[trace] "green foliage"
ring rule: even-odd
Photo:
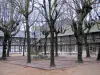
[[[24,15],[25,17],[26,11],[24,9],[20,9],[19,12],[20,13]]]
[[[33,59],[37,60],[42,59],[47,59],[49,57],[46,55],[33,55]]]

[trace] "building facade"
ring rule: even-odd
[[[64,52],[68,53],[66,52],[73,53],[77,53],[77,49],[76,38],[75,39],[74,34],[71,28],[70,24],[70,20],[67,18],[68,19],[64,19],[64,20],[60,22],[60,21],[55,24],[57,24],[56,27],[61,27],[62,24],[63,28],[67,29],[66,30],[66,32],[62,34],[63,33],[59,33],[58,36],[58,52]],[[100,43],[100,30],[98,29],[98,25],[94,25],[91,29],[87,37],[87,41],[89,45],[89,48],[91,52],[97,52],[99,47],[98,47]],[[50,35],[48,36],[47,45],[47,52],[50,52]],[[43,48],[44,44],[45,41],[44,37],[44,35],[41,41],[42,43],[41,47],[42,45],[42,50],[44,50],[44,46]],[[85,52],[86,49],[84,43],[84,39],[83,41],[83,51]],[[43,26],[45,30],[46,28],[48,31],[48,26]]]
[[[24,31],[19,31],[17,34],[10,39],[11,41],[11,49],[10,53],[23,53],[23,49],[26,53],[27,51],[27,43],[25,38]],[[3,37],[3,32],[0,31],[0,56],[1,58],[3,47],[3,41],[4,35]],[[32,45],[34,42],[34,38],[31,32],[30,35],[30,40]],[[24,46],[24,39],[25,41],[25,49]]]

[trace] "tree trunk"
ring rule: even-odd
[[[55,35],[55,54],[56,52],[55,56],[58,57],[58,42],[57,33],[55,33],[56,37]]]
[[[86,50],[86,58],[90,58],[91,56],[90,55],[89,46],[87,40],[87,35],[89,32],[88,30],[88,32],[84,34],[84,39]]]
[[[51,45],[51,54],[50,52],[51,56],[50,61],[50,66],[53,67],[55,66],[54,55],[54,29],[53,24],[50,28],[50,32],[51,38],[50,37],[51,43],[50,41]]]
[[[78,36],[80,35],[75,35],[76,39],[77,46],[78,48],[76,49],[78,49],[77,62],[79,63],[83,63],[82,56],[82,35]]]
[[[69,35],[69,50],[70,56],[72,53],[71,42],[71,35]]]
[[[72,55],[72,51],[71,44],[70,42],[69,49],[69,54]]]
[[[31,63],[31,56],[30,51],[31,53],[30,44],[30,35],[29,28],[30,30],[29,25],[29,13],[30,15],[29,10],[29,0],[25,0],[25,13],[22,14],[24,15],[26,22],[26,28],[27,40],[27,63]]]
[[[25,46],[26,36],[26,30],[24,34],[25,34],[25,36],[23,44],[23,56],[25,56],[25,52],[26,48]]]
[[[31,63],[31,59],[30,48],[30,35],[29,28],[28,19],[28,15],[26,18],[26,27],[27,39],[27,63]]]
[[[4,34],[4,37],[3,46],[2,59],[4,59],[5,61],[6,57],[6,53],[7,45],[8,35],[6,31]]]
[[[48,54],[46,52],[46,44],[44,44],[44,55]]]
[[[8,48],[7,53],[7,57],[9,57],[9,53],[11,50],[11,37],[8,41]]]
[[[90,57],[89,45],[88,44],[84,45],[86,46],[86,58],[90,58],[91,56]]]
[[[45,39],[44,50],[44,55],[48,54],[46,52],[47,40],[47,36],[45,34]]]
[[[37,43],[36,39],[37,41],[35,31],[33,32],[34,36],[34,40],[35,38],[34,42],[35,52],[37,56],[38,53],[37,47]]]
[[[38,55],[37,43],[36,45],[35,43],[35,47],[36,55]]]
[[[77,46],[78,44],[78,54],[77,58],[78,58],[77,62],[82,63],[83,62],[82,57],[82,44],[78,43]]]
[[[35,49],[36,55],[38,55],[37,44],[35,39]],[[36,37],[35,38],[36,40]]]
[[[23,46],[23,56],[25,56],[25,43]]]
[[[19,39],[19,52],[21,52],[21,39]]]
[[[84,32],[82,30],[83,19],[83,15],[82,17],[81,13],[79,13],[78,18],[78,22],[77,35],[77,39],[78,51],[78,58],[77,62],[82,63],[83,62],[82,57],[82,49],[83,37]]]
[[[97,58],[98,61],[100,61],[100,44],[99,46],[99,50]]]

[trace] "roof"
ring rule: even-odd
[[[100,32],[100,30],[99,30],[97,25],[95,25],[91,28],[90,33],[95,32]]]
[[[19,37],[24,38],[25,36],[25,32],[24,31],[20,31],[14,36],[12,37]],[[2,31],[0,31],[0,36],[2,36],[3,38],[4,35]],[[30,38],[33,38],[34,37],[31,31],[30,33]]]
[[[13,37],[20,37],[24,38],[25,36],[25,32],[24,31],[20,31]],[[30,38],[34,37],[33,36],[31,32],[30,33]]]
[[[59,33],[58,36],[64,36],[69,35],[73,35],[75,33],[72,31],[71,24],[71,20],[68,18],[66,18],[60,21],[57,21],[56,24],[56,28],[58,28],[62,26],[65,30],[66,28],[66,32],[62,34],[63,33]],[[95,25],[91,28],[90,33],[95,32],[100,32],[100,30],[99,30],[97,25]],[[43,29],[48,30],[49,26],[48,28],[48,24],[47,26],[46,24],[42,26],[42,32],[43,30]],[[44,35],[42,35],[42,38],[44,38]],[[50,37],[50,36],[51,35],[47,36]]]
[[[1,30],[0,32],[0,36],[4,36],[3,32]]]
[[[60,33],[57,35],[60,36],[71,35],[75,34],[74,33],[71,28],[71,26],[68,26],[68,27],[65,33],[64,34]],[[99,30],[97,25],[95,25],[90,29],[89,33],[98,32],[100,32],[100,30]]]
[[[70,29],[71,27],[70,26],[71,22],[69,18],[66,18],[62,20],[56,22],[55,25],[56,29],[63,27],[61,28],[66,29],[68,30],[64,33],[65,34],[59,33],[58,36],[71,35],[73,34],[72,30]],[[45,24],[40,28],[42,32],[43,31],[49,31],[49,27],[48,27],[47,23]],[[42,38],[44,38],[44,35],[41,35]],[[47,36],[50,37],[50,36],[51,35]]]

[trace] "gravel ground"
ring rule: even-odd
[[[67,69],[66,68],[62,69],[49,70],[35,69],[37,68],[26,67],[18,65],[11,64],[2,62],[0,62],[0,75],[100,75],[100,63],[89,64],[87,65],[82,65]]]
[[[95,57],[89,58],[87,58],[83,57],[84,61],[84,63],[83,64],[79,64],[74,61],[76,61],[76,57],[74,56],[60,57],[56,57],[55,59],[56,67],[51,67],[53,68],[49,67],[49,65],[50,61],[48,60],[32,60],[32,63],[30,64],[26,63],[26,57],[18,56],[12,56],[10,57],[5,61],[0,60],[0,75],[100,75],[100,62],[98,62],[94,59],[96,59]]]

